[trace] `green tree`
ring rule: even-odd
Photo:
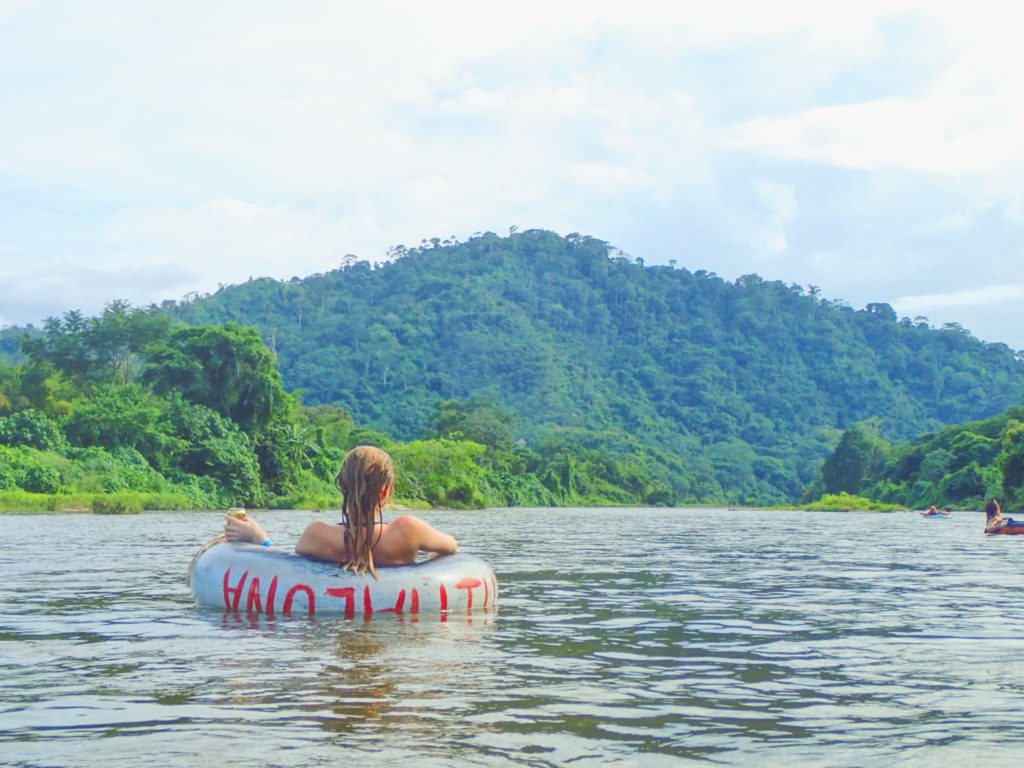
[[[1014,419],[1009,421],[1002,436],[1001,451],[997,460],[998,467],[1002,470],[1004,499],[1007,503],[1014,504],[1024,501],[1024,424]]]
[[[46,415],[34,409],[29,408],[5,417],[0,417],[0,442],[11,446],[22,445],[46,451],[64,451],[68,446],[68,441],[57,423]]]
[[[481,491],[485,480],[483,468],[477,463],[486,450],[484,446],[474,443],[440,439],[427,441],[414,441],[403,444],[393,444],[389,447],[395,466],[397,481],[396,494],[400,497],[421,499],[435,506],[472,508],[486,506],[487,500]]]
[[[114,301],[106,306],[98,317],[88,318],[78,311],[70,311],[61,318],[50,317],[45,320],[41,333],[23,337],[22,351],[37,364],[47,364],[86,389],[97,383],[127,383],[134,380],[145,348],[165,336],[172,320],[165,314],[132,307],[125,301]]]
[[[223,501],[229,505],[259,506],[264,502],[265,496],[258,463],[251,439],[233,423],[210,408],[172,396],[168,416],[169,424],[180,440],[177,450],[165,464],[171,475],[182,473],[211,478],[223,491]]]
[[[8,365],[0,362],[0,415],[5,415],[25,407],[24,403],[20,402],[20,366]]]
[[[178,393],[191,402],[208,407],[235,422],[246,433],[257,435],[267,428],[281,410],[290,408],[290,400],[284,389],[273,357],[256,329],[228,322],[223,326],[184,327],[173,330],[165,341],[149,348],[142,379],[160,395]]]
[[[503,407],[489,397],[475,396],[462,401],[456,399],[444,401],[439,404],[436,425],[437,436],[460,440],[466,440],[502,450],[510,450],[513,440],[513,431],[516,420],[515,414],[511,409]]]
[[[43,464],[34,464],[27,467],[19,483],[22,489],[33,493],[50,494],[58,493],[62,487],[60,473],[56,468]]]
[[[950,505],[970,501],[980,508],[986,495],[986,482],[982,471],[977,462],[973,462],[949,475],[942,477],[939,496],[939,504]]]
[[[71,404],[71,412],[64,420],[62,426],[71,444],[79,446],[98,446],[110,449],[125,447],[135,449],[152,461],[160,462],[160,456],[176,442],[168,433],[165,420],[166,402],[146,391],[137,384],[103,384],[92,389],[90,395],[77,397]]]
[[[874,477],[884,464],[889,448],[889,444],[864,426],[857,426],[844,431],[834,451],[825,461],[822,467],[822,477],[826,493],[834,494],[847,493],[858,496],[862,490]]]

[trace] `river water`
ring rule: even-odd
[[[1024,669],[1014,659],[1024,648],[1023,537],[985,537],[980,514],[962,512],[947,520],[925,520],[915,514],[764,512],[691,509],[518,509],[424,514],[495,568],[501,587],[499,612],[455,617],[376,615],[370,620],[247,617],[198,610],[182,580],[193,551],[218,530],[221,517],[213,513],[174,513],[121,517],[70,515],[0,517],[0,764],[7,766],[335,766],[348,764],[433,766],[692,765],[876,766],[1010,765],[1024,757]],[[278,542],[294,541],[312,512],[266,512],[260,518]]]

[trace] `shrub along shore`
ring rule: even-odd
[[[170,493],[139,493],[133,492],[99,493],[45,494],[20,491],[0,491],[0,514],[76,513],[119,514],[137,514],[147,511],[176,511],[197,509],[185,495]],[[767,511],[861,511],[886,512],[907,511],[903,506],[872,501],[864,498],[843,493],[835,495],[827,495],[812,504],[793,506],[755,507]],[[321,497],[314,499],[295,499],[279,508],[309,510],[340,509],[341,497]],[[421,500],[399,500],[394,501],[390,508],[396,510],[439,509]]]

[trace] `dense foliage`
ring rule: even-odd
[[[160,494],[164,503],[193,506],[219,506],[263,503],[293,488],[311,463],[305,453],[297,454],[290,442],[294,425],[302,420],[296,398],[285,391],[272,356],[256,330],[232,324],[207,328],[188,327],[159,312],[139,310],[117,301],[94,319],[75,312],[47,320],[40,332],[23,337],[24,364],[0,366],[0,490],[50,494],[107,494],[121,492]]]
[[[396,458],[401,499],[445,506],[732,503],[784,504],[828,494],[834,504],[852,494],[908,505],[972,503],[987,495],[1024,498],[1024,415],[1004,410],[1024,400],[1024,363],[1004,345],[983,344],[955,325],[933,330],[922,320],[899,319],[888,305],[874,304],[861,311],[819,298],[817,291],[748,276],[731,283],[705,271],[643,266],[592,238],[533,231],[502,238],[486,233],[463,244],[434,241],[414,249],[396,248],[391,262],[376,266],[350,258],[338,271],[286,282],[258,279],[203,297],[142,310],[114,301],[98,318],[70,312],[22,335],[14,351],[10,329],[0,337],[0,438],[0,506],[75,503],[99,509],[148,506],[338,505],[332,477],[344,452],[360,442],[381,445]],[[988,418],[984,421],[939,431],[946,424]],[[892,445],[927,431],[923,439]]]
[[[33,330],[30,326],[28,329],[12,326],[6,328],[0,329],[0,362],[11,363],[21,362],[23,358],[20,347],[22,338]]]
[[[139,310],[117,301],[94,319],[75,312],[47,320],[43,328],[21,341],[27,360],[23,365],[0,365],[0,507],[29,509],[82,507],[102,511],[135,511],[147,507],[224,507],[233,505],[338,506],[333,477],[344,454],[358,443],[378,444],[391,452],[397,466],[399,499],[433,505],[472,507],[519,504],[631,504],[672,501],[664,485],[636,459],[617,459],[553,438],[533,449],[513,442],[515,414],[483,398],[441,402],[430,434],[406,443],[357,425],[347,411],[334,405],[303,406],[296,396],[285,391],[272,355],[256,329],[231,323],[215,326],[187,326],[160,312]],[[634,445],[636,458],[646,453]]]
[[[817,289],[766,281],[752,274],[730,283],[710,273],[667,266],[647,267],[588,237],[529,231],[503,238],[487,233],[464,243],[434,240],[414,249],[394,248],[391,262],[375,266],[350,256],[338,271],[285,282],[260,279],[164,308],[193,324],[236,322],[257,326],[278,359],[285,383],[308,403],[337,403],[361,423],[405,441],[448,438],[473,440],[487,448],[473,463],[497,474],[482,485],[507,503],[588,498],[649,503],[786,503],[799,499],[819,476],[820,467],[844,428],[872,418],[886,440],[904,439],[948,424],[990,416],[1024,399],[1024,365],[1006,345],[981,343],[955,324],[934,330],[923,320],[899,319],[887,304],[873,304],[860,311],[819,297]],[[475,402],[455,428],[451,410]]]
[[[1016,406],[993,418],[953,426],[893,445],[879,435],[876,426],[869,422],[855,426],[845,432],[822,468],[822,486],[829,493],[844,492],[911,507],[982,508],[988,498],[999,498],[1012,507],[1024,504],[1024,406]]]

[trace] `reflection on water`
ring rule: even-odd
[[[981,535],[980,517],[964,512],[940,524],[911,515],[729,512],[722,510],[498,510],[430,516],[494,566],[502,586],[500,613],[448,617],[382,615],[351,621],[206,613],[193,608],[182,577],[193,551],[215,531],[220,518],[208,513],[107,517],[84,515],[0,518],[0,565],[6,584],[0,614],[0,763],[7,765],[319,765],[362,758],[386,765],[402,759],[417,765],[889,765],[1008,765],[1022,747],[1017,714],[1024,708],[1024,677],[1011,662],[1021,645],[1024,610],[1011,598],[1020,585],[1024,541]],[[277,540],[294,539],[311,515],[279,512],[264,515]]]

